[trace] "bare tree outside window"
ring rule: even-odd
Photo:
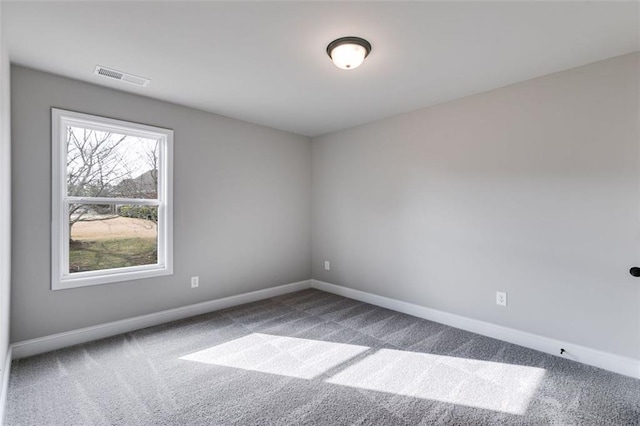
[[[158,141],[92,129],[68,126],[67,131],[67,195],[73,197],[132,199],[156,199],[158,195]],[[157,259],[156,241],[158,212],[155,206],[119,204],[114,202],[102,204],[69,204],[69,216],[70,272],[77,272],[156,263]]]

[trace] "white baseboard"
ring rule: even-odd
[[[325,291],[454,327],[554,355],[560,356],[560,348],[567,350],[562,357],[621,374],[640,379],[640,360],[617,355],[494,324],[441,311],[317,280],[306,280],[298,282],[200,303],[132,318],[84,328],[15,343],[11,345],[9,355],[17,359],[140,329],[276,296],[313,287]],[[6,398],[6,385],[8,385],[8,370],[4,371],[0,397],[0,416],[4,407],[2,398]],[[11,357],[7,361],[10,368]]]
[[[0,425],[4,425],[5,410],[8,392],[9,379],[12,357],[12,349],[10,346],[6,354],[5,364],[0,372]]]
[[[621,356],[569,343],[514,329],[433,309],[329,283],[311,279],[311,286],[314,288],[407,314],[504,341],[600,368],[635,378],[640,379],[640,360]],[[564,355],[560,355],[560,348],[566,349]]]
[[[13,360],[39,354],[62,348],[116,335],[177,320],[186,318],[230,307],[235,306],[310,288],[310,280],[298,282],[209,301],[141,316],[55,334],[47,336],[23,341],[12,344]]]

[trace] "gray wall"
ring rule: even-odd
[[[638,150],[639,134],[639,54],[630,54],[313,139],[312,252],[313,278],[634,358],[640,358],[640,283],[628,274],[629,267],[640,262],[638,250],[639,186]],[[495,305],[495,291],[508,291],[508,308]],[[323,270],[323,260],[331,260],[331,271]]]
[[[9,75],[10,69],[8,55],[5,47],[3,34],[0,30],[0,380],[4,376],[5,360],[8,350],[9,342],[10,278],[11,250],[10,244],[11,238],[11,165],[10,159],[11,155],[10,134],[10,79]],[[2,28],[2,6],[0,2],[0,29]],[[3,413],[2,401],[0,399],[0,413]],[[2,392],[2,382],[0,381],[0,395]],[[3,420],[0,414],[0,425]]]
[[[308,138],[151,99],[112,90],[20,67],[12,67],[13,201],[13,238],[11,338],[14,342],[251,291],[310,279],[310,186],[311,142]],[[50,291],[50,190],[51,174],[50,110],[51,106],[174,129],[174,276],[58,291]],[[200,276],[200,288],[190,289],[190,276]]]

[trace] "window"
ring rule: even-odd
[[[155,127],[57,109],[52,110],[52,289],[57,290],[172,274],[172,161],[173,131]]]

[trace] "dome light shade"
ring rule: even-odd
[[[327,53],[337,67],[343,69],[353,69],[359,67],[371,51],[371,45],[368,41],[358,37],[344,37],[332,41],[327,47]]]

